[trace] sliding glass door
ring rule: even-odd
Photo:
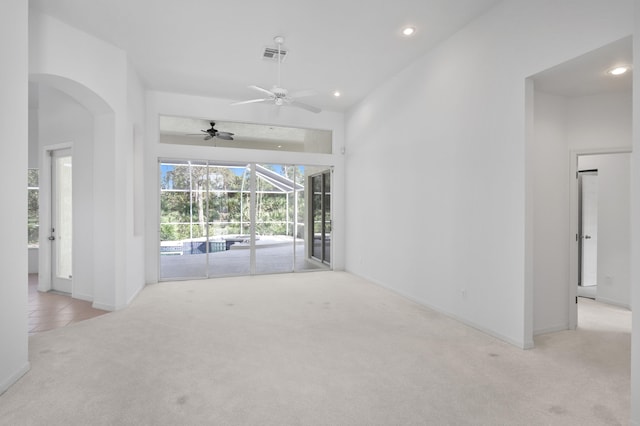
[[[255,243],[256,257],[256,274],[291,272],[295,270],[296,247],[305,244],[303,240],[296,237],[298,210],[299,193],[304,193],[303,176],[303,167],[267,164],[265,165],[256,165],[256,239]]]
[[[207,223],[206,219],[207,201],[207,162],[195,161],[161,163],[160,169],[160,185],[161,189],[160,200],[160,276],[165,279],[180,278],[202,278],[207,276]]]
[[[276,273],[328,268],[330,264],[330,173],[318,174],[319,167],[307,168],[303,166],[272,164],[249,164],[202,161],[167,160],[160,163],[160,276],[161,280]],[[321,176],[319,181],[320,213],[315,212],[318,202],[307,200],[307,195],[312,193],[315,200],[317,190],[304,191],[310,185],[316,185],[316,175]],[[315,248],[318,229],[320,233],[320,253]],[[313,225],[306,226],[307,218],[314,218]],[[311,171],[317,174],[309,178],[306,174]],[[321,224],[316,228],[316,215]]]
[[[331,257],[331,171],[325,171],[314,175],[310,179],[313,192],[311,198],[311,212],[313,218],[311,236],[309,237],[313,240],[311,256],[315,259],[326,264],[330,264]]]
[[[250,243],[250,182],[251,170],[248,165],[212,163],[208,168],[208,175],[209,193],[207,206],[208,214],[208,277],[213,277],[235,275],[247,275],[251,273]]]

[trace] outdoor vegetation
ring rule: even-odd
[[[175,241],[201,239],[229,235],[245,235],[249,233],[250,219],[250,168],[212,165],[193,163],[189,164],[161,164],[161,241]],[[294,235],[294,212],[297,198],[299,216],[298,221],[303,224],[304,191],[287,190],[261,173],[256,173],[256,234],[261,235]],[[291,182],[293,189],[293,182],[303,185],[304,177],[299,168],[295,173],[296,166],[257,165],[276,174]]]
[[[39,169],[28,169],[28,243],[28,247],[32,248],[34,247],[38,247],[39,243]]]

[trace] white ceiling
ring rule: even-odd
[[[361,99],[379,84],[496,4],[499,0],[396,0],[392,2],[379,0],[252,0],[230,1],[196,0],[30,0],[31,9],[49,14],[125,50],[146,86],[150,89],[240,100],[253,99],[257,93],[246,87],[252,83],[269,89],[277,82],[277,63],[262,60],[264,46],[273,45],[273,36],[280,35],[286,37],[284,47],[290,52],[282,66],[281,85],[290,90],[314,89],[319,93],[303,100],[327,110],[343,111]],[[416,34],[410,38],[401,36],[401,30],[406,24],[416,27]],[[340,90],[344,95],[337,99],[331,95],[334,90]]]
[[[561,96],[572,97],[585,96],[605,93],[630,92],[632,87],[632,71],[620,76],[609,75],[608,71],[617,66],[624,65],[629,66],[633,65],[632,48],[632,37],[627,37],[607,45],[537,74],[533,76],[536,90]]]

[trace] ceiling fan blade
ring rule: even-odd
[[[254,90],[256,90],[265,94],[271,97],[275,97],[275,95],[273,92],[255,85],[250,85],[248,87]]]
[[[212,139],[212,136],[210,135],[208,135],[204,137],[204,140],[208,140]]]
[[[308,96],[312,96],[317,94],[317,91],[316,91],[312,89],[308,89],[304,90],[301,90],[288,94],[289,97],[294,98],[299,98]]]
[[[269,101],[272,99],[266,98],[262,98],[260,99],[256,99],[244,101],[237,102],[230,104],[233,105],[238,105],[254,103]]]
[[[218,131],[217,136],[233,136],[234,134],[235,133],[227,132],[219,132]]]
[[[318,113],[322,111],[320,108],[307,104],[299,102],[295,100],[290,100],[289,105],[303,109],[304,109],[311,112]]]
[[[229,140],[233,140],[233,137],[229,134],[220,134],[220,133],[215,136],[219,138],[220,139]]]

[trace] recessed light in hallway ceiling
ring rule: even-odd
[[[402,33],[405,36],[412,36],[415,32],[416,31],[415,27],[410,26],[406,26],[408,27],[403,28]]]
[[[622,75],[629,71],[630,67],[626,66],[617,66],[617,67],[611,69],[607,72],[611,75],[616,76]]]

